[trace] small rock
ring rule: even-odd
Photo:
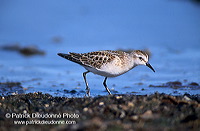
[[[23,112],[24,114],[27,113],[27,110],[24,110]]]
[[[151,110],[147,110],[146,112],[141,115],[140,114],[140,118],[147,120],[152,119],[154,118],[153,114]]]
[[[121,111],[121,113],[119,117],[122,118],[124,118],[126,115],[124,111]]]
[[[103,106],[104,104],[104,102],[100,102],[99,105],[99,106]]]
[[[22,54],[22,55],[29,56],[38,54],[39,55],[43,55],[46,53],[44,51],[40,50],[36,47],[35,46],[31,46],[31,45],[23,47],[21,46],[17,43],[18,44],[5,45],[1,47],[2,49],[10,51],[16,51]]]
[[[195,86],[199,86],[199,84],[195,82],[193,82],[188,85]]]
[[[45,107],[49,107],[49,104],[45,104]]]
[[[136,121],[140,118],[139,117],[138,115],[134,115],[130,117],[131,120]]]
[[[88,110],[88,108],[86,107],[82,110],[85,112],[89,111]]]
[[[189,98],[189,97],[185,95],[184,98],[185,100],[190,101],[192,100]]]
[[[71,90],[70,93],[72,94],[74,94],[78,91],[74,90]]]
[[[116,99],[121,99],[123,97],[121,96],[116,96]]]
[[[45,52],[40,50],[33,46],[26,46],[28,47],[24,47],[19,50],[20,53],[26,56],[36,55],[36,54],[40,55],[44,55],[45,53]]]
[[[128,107],[134,107],[134,103],[130,102],[128,102]]]
[[[178,81],[173,81],[175,82],[167,82],[166,84],[170,85],[171,86],[181,86],[182,84],[182,83]]]

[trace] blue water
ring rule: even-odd
[[[128,0],[124,1],[118,0],[106,0],[96,1],[86,0],[82,1],[78,0],[67,0],[51,1],[47,0],[39,1],[40,0],[28,1],[24,0],[18,1],[10,1],[2,0],[0,3],[0,46],[11,45],[17,43],[21,46],[33,45],[46,52],[44,56],[37,55],[28,57],[12,51],[0,50],[0,82],[13,81],[21,82],[24,88],[26,93],[39,91],[45,93],[49,93],[56,96],[72,96],[64,92],[64,90],[75,90],[84,96],[85,85],[82,76],[85,69],[76,64],[66,60],[56,55],[59,52],[77,52],[82,53],[99,50],[136,49],[147,49],[151,51],[152,55],[149,61],[156,71],[154,74],[149,68],[143,66],[139,66],[119,77],[108,79],[107,83],[112,92],[119,93],[150,94],[157,91],[169,94],[182,94],[186,93],[195,94],[200,94],[200,89],[183,88],[179,89],[166,88],[157,88],[149,87],[149,85],[160,85],[172,81],[179,81],[186,85],[192,82],[200,83],[200,4],[189,0],[182,1],[174,0],[169,1],[167,0],[143,0],[139,1],[133,0]],[[91,91],[91,95],[107,95],[102,84],[103,77],[91,74],[88,74],[88,80]]]

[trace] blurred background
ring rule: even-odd
[[[99,50],[119,50],[117,49],[129,50],[136,49],[147,50],[151,52],[150,62],[156,71],[156,74],[144,66],[140,66],[119,77],[107,79],[108,85],[111,90],[116,93],[150,94],[157,91],[177,95],[185,93],[195,94],[199,94],[200,90],[199,86],[200,82],[200,2],[193,0],[139,0],[128,0],[124,1],[120,0],[83,0],[61,0],[57,1],[41,0],[28,1],[26,0],[16,1],[0,0],[0,82],[20,82],[25,93],[34,92],[41,92],[61,96],[71,96],[70,91],[76,91],[80,96],[84,94],[85,85],[82,76],[85,69],[56,55],[59,52],[75,52],[82,53]],[[103,77],[91,74],[88,74],[88,79],[92,95],[107,95],[102,84]],[[175,89],[166,84],[172,81],[178,81],[182,88]]]

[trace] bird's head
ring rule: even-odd
[[[132,55],[134,59],[134,64],[137,65],[145,65],[150,68],[154,73],[155,71],[152,66],[148,63],[148,53],[147,55],[144,51],[138,50],[136,50],[132,52]]]

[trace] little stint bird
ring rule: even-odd
[[[84,67],[87,71],[83,73],[83,77],[86,85],[86,92],[89,97],[90,95],[90,89],[88,85],[88,83],[86,79],[86,74],[90,72],[100,75],[105,77],[103,84],[108,93],[111,95],[111,93],[109,89],[106,84],[106,81],[108,77],[115,77],[123,74],[127,72],[135,67],[139,65],[145,65],[155,72],[155,71],[152,66],[148,63],[148,55],[144,52],[140,50],[135,50],[129,53],[128,53],[121,51],[117,51],[105,50],[103,51],[98,51],[86,53],[75,53],[69,52],[69,54],[59,53],[57,54],[60,56],[71,61],[79,64]]]

